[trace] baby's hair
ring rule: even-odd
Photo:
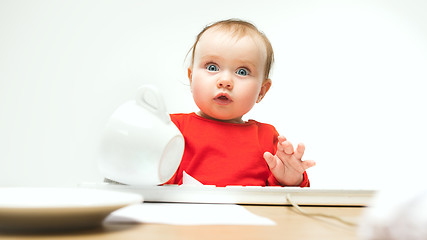
[[[247,35],[256,36],[260,38],[264,44],[266,49],[267,57],[265,67],[264,79],[268,79],[270,73],[271,67],[274,61],[274,55],[272,46],[270,42],[264,33],[258,30],[255,25],[246,21],[238,19],[227,19],[229,20],[224,20],[213,23],[208,25],[197,35],[196,40],[192,47],[190,49],[188,53],[192,52],[191,61],[191,66],[193,66],[194,60],[194,56],[196,47],[201,37],[206,31],[210,29],[215,28],[219,30],[226,30],[231,32],[233,36],[237,37],[239,39]]]

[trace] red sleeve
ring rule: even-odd
[[[182,114],[169,114],[171,120],[176,126],[179,130],[181,130],[180,127],[181,124],[180,124],[183,119]]]
[[[300,187],[310,187],[310,182],[308,178],[308,176],[306,172],[306,170],[303,174],[303,180],[300,185]]]

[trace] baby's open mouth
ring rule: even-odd
[[[227,95],[229,94],[222,93],[220,94],[218,94],[214,99],[215,102],[221,105],[226,105],[232,102],[232,99]]]

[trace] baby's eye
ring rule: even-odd
[[[206,69],[209,71],[214,72],[218,71],[218,67],[217,66],[213,64],[210,64],[206,66]]]
[[[241,68],[239,69],[235,72],[239,75],[243,76],[247,76],[249,74],[248,70],[244,69],[245,68]]]

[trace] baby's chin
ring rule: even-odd
[[[216,113],[210,114],[206,114],[205,112],[201,111],[200,110],[197,114],[202,117],[213,120],[230,123],[241,123],[245,122],[243,121],[241,116],[237,116],[221,114],[214,114]]]

